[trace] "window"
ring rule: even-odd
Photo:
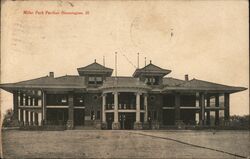
[[[102,80],[103,82],[102,77],[96,77],[96,83],[98,84],[102,84]]]
[[[47,105],[68,105],[68,98],[67,94],[47,94],[46,96],[47,100],[45,101],[47,101]]]
[[[95,77],[89,77],[89,79],[88,83],[91,84],[95,84]]]
[[[89,79],[88,83],[91,84],[102,84],[103,82],[103,81],[102,77],[98,77],[90,76]]]
[[[64,97],[61,99],[61,103],[67,103],[67,101],[66,97]]]
[[[79,93],[80,94],[74,94],[74,105],[77,106],[84,106],[84,95]]]
[[[151,85],[159,85],[159,77],[146,77],[145,82],[146,84]]]

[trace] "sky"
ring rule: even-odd
[[[9,83],[21,81],[48,75],[52,70],[56,77],[66,75],[73,75],[77,74],[76,68],[85,66],[97,60],[101,65],[105,55],[105,66],[115,69],[114,52],[118,52],[118,76],[131,76],[137,65],[137,53],[140,52],[140,68],[145,65],[145,56],[147,65],[151,59],[153,64],[172,71],[167,77],[183,79],[185,74],[189,74],[189,79],[194,78],[234,86],[240,86],[249,88],[249,44],[248,1],[240,1],[117,1],[45,1],[2,1],[1,20],[1,83]],[[249,90],[230,95],[230,115],[242,115],[249,114]],[[1,105],[2,113],[13,106],[12,95],[2,89],[1,94]],[[84,13],[79,15],[61,14],[62,11]],[[23,14],[29,12],[33,14]],[[51,14],[56,12],[60,14]]]

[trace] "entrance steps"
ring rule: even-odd
[[[94,120],[85,120],[84,125],[85,126],[94,126]]]
[[[98,130],[96,127],[92,126],[75,126],[74,129],[77,130]]]

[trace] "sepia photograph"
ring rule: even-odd
[[[250,158],[249,87],[249,2],[245,0],[178,0],[106,0],[71,0],[2,0],[1,5],[0,106],[1,110],[0,158],[132,158],[187,159]]]

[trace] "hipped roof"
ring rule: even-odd
[[[77,68],[79,75],[92,74],[108,74],[110,77],[113,71],[113,69],[109,68],[106,67],[100,64],[95,61],[95,62],[91,64],[84,67],[78,68]]]
[[[67,75],[63,76],[55,78],[47,76],[42,77],[24,81],[19,82],[15,83],[11,83],[1,84],[0,87],[8,91],[11,91],[20,88],[20,89],[25,88],[29,88],[40,89],[45,88],[43,89],[53,88],[64,89],[62,88],[71,89],[85,89],[86,87],[85,82],[85,78],[80,76],[70,75]]]
[[[224,92],[233,93],[245,90],[248,88],[224,85],[210,82],[196,79],[193,79],[189,81],[180,81],[176,79],[175,80],[171,79],[173,80],[169,80],[171,84],[166,84],[163,90],[164,91],[198,91],[221,92],[219,91]]]
[[[172,70],[163,69],[151,63],[146,66],[140,69],[136,69],[133,75],[133,77],[138,77],[142,74],[159,74],[163,76],[164,76],[170,73],[171,71]]]

